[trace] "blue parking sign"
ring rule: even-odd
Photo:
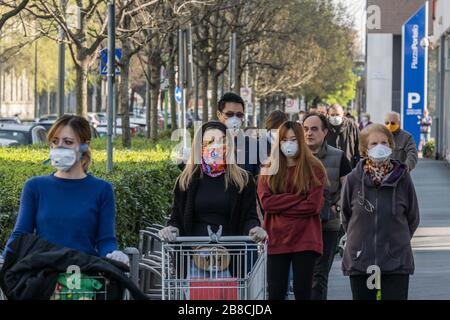
[[[108,50],[107,48],[100,50],[100,75],[107,75],[108,73]],[[120,48],[116,48],[115,50],[116,66],[118,61],[119,62],[120,62],[122,57],[122,49]],[[120,75],[120,67],[116,67],[115,75]]]
[[[419,146],[420,140],[420,119],[426,106],[427,100],[427,81],[428,59],[428,49],[423,41],[428,35],[428,1],[403,25],[403,45],[402,88],[402,128],[413,136],[417,146]]]

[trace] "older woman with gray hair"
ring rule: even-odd
[[[380,294],[382,300],[404,300],[408,299],[409,276],[414,273],[414,261],[411,243],[411,239],[419,224],[419,209],[414,186],[406,165],[390,158],[394,145],[394,137],[384,125],[378,124],[371,124],[361,132],[359,146],[362,159],[354,170],[348,175],[342,194],[342,207],[341,211],[343,226],[347,233],[347,241],[343,256],[342,267],[345,276],[349,276],[354,300],[371,300],[380,299]],[[373,270],[375,270],[375,279],[374,288],[370,288],[367,284],[370,280]]]
[[[414,139],[410,133],[400,128],[400,114],[396,112],[389,112],[385,117],[385,125],[393,135],[394,143],[392,158],[406,164],[408,171],[412,171],[415,167],[417,163],[418,159],[418,154],[416,146]]]

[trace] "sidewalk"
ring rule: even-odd
[[[409,298],[413,300],[423,300],[435,299],[450,300],[450,168],[447,162],[443,162],[425,159],[420,159],[418,165],[412,173],[418,198],[421,216],[421,223],[413,239],[413,246],[416,268],[416,272],[410,279],[410,285]],[[348,277],[344,277],[341,270],[341,258],[337,254],[330,274],[328,298],[333,300],[352,299]]]

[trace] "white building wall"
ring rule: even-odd
[[[392,89],[393,51],[393,34],[383,34],[369,33],[367,39],[367,79],[366,90],[367,94],[366,103],[367,112],[371,115],[371,120],[376,123],[384,123],[384,115],[392,110]]]
[[[435,11],[436,15],[436,19],[434,21],[434,33],[431,38],[433,43],[438,43],[440,38],[444,33],[450,29],[450,0],[441,0],[436,2],[436,9]]]

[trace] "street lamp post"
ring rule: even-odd
[[[57,97],[57,113],[59,118],[64,114],[65,110],[64,106],[65,100],[64,94],[65,94],[64,88],[65,72],[65,46],[64,42],[65,34],[63,29],[60,25],[59,30],[59,38],[58,61],[58,74]],[[62,14],[65,17],[66,8],[66,4],[67,4],[66,0],[61,0],[60,3]]]

